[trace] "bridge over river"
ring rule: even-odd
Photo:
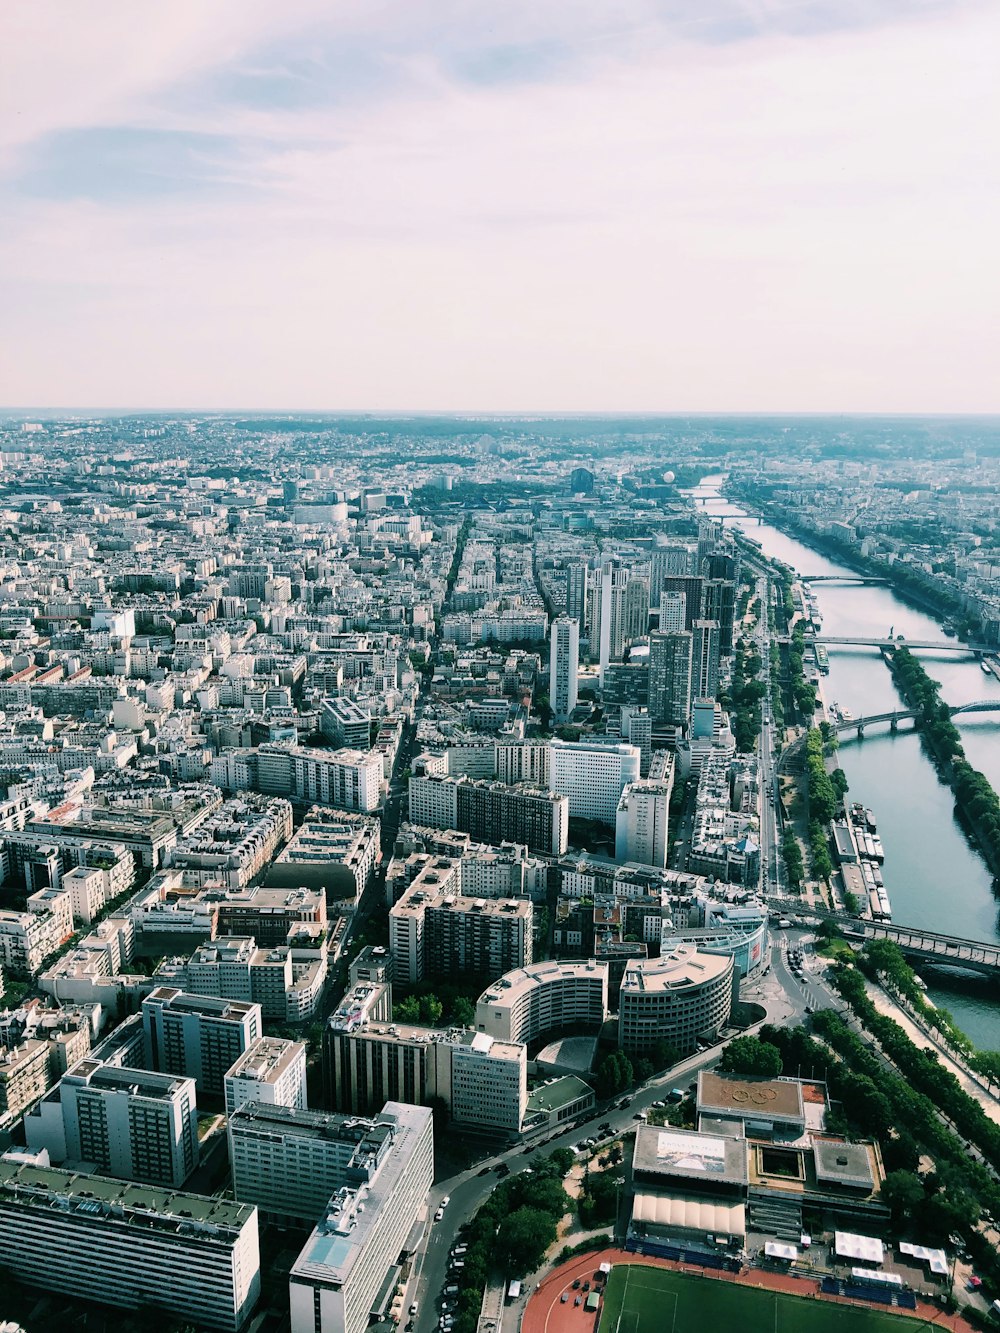
[[[890,922],[876,922],[847,915],[810,908],[802,910],[805,919],[818,918],[836,923],[848,936],[867,939],[888,939],[894,941],[910,960],[928,964],[951,966],[1000,980],[1000,943],[990,944]],[[772,909],[781,900],[772,900]]]
[[[859,737],[863,737],[867,727],[882,723],[889,723],[891,731],[896,731],[899,722],[914,719],[916,715],[913,710],[903,709],[897,709],[890,711],[843,720],[832,724],[837,732],[846,732],[855,731]],[[980,700],[948,708],[952,717],[964,714],[983,714],[1000,712],[1000,697]]]

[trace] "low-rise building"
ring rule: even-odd
[[[270,886],[291,888],[306,887],[323,892],[328,903],[346,900],[358,901],[366,889],[380,857],[380,824],[378,820],[362,815],[315,806],[308,812],[301,826],[268,869],[265,882]]]
[[[683,1053],[691,1052],[702,1039],[714,1039],[729,1020],[736,976],[732,956],[701,953],[693,945],[680,944],[656,959],[630,963],[626,968],[619,994],[619,1043],[628,1054],[650,1055],[659,1041],[665,1041]]]

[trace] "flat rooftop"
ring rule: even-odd
[[[647,1176],[662,1176],[664,1184],[671,1179],[697,1180],[709,1183],[745,1185],[748,1179],[747,1146],[745,1140],[664,1126],[640,1124],[637,1130],[633,1159],[633,1172]]]
[[[51,1209],[53,1200],[62,1199],[69,1201],[69,1211],[107,1220],[113,1207],[123,1210],[125,1222],[133,1221],[177,1231],[186,1223],[198,1223],[238,1232],[249,1222],[255,1210],[253,1206],[230,1201],[51,1168],[43,1168],[0,1159],[0,1194],[24,1206]]]
[[[693,945],[681,943],[675,945],[670,952],[650,960],[642,960],[626,968],[621,988],[622,993],[656,994],[693,988],[720,978],[733,967],[730,955],[701,953]]]
[[[704,1069],[698,1076],[697,1108],[699,1113],[712,1113],[749,1120],[780,1121],[803,1126],[805,1121],[802,1087],[798,1081],[754,1078],[735,1075],[722,1075]]]

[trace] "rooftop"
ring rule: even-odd
[[[21,1206],[44,1208],[58,1207],[67,1212],[107,1220],[116,1220],[123,1225],[147,1225],[185,1235],[185,1228],[211,1236],[219,1230],[229,1233],[229,1239],[250,1222],[255,1210],[252,1206],[219,1199],[51,1168],[23,1165],[0,1158],[0,1196]]]
[[[750,1078],[736,1075],[721,1075],[705,1069],[699,1074],[697,1102],[699,1112],[717,1113],[749,1120],[783,1121],[804,1124],[804,1109],[801,1083],[793,1080]]]
[[[633,1161],[633,1172],[670,1178],[682,1178],[714,1181],[720,1184],[746,1184],[748,1178],[747,1145],[743,1139],[712,1135],[694,1131],[640,1124],[637,1130]]]

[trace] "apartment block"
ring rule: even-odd
[[[41,1290],[131,1310],[152,1308],[196,1326],[238,1333],[252,1312],[261,1291],[257,1209],[247,1205],[0,1159],[0,1244],[6,1268],[17,1280]]]
[[[225,1074],[261,1035],[261,1010],[259,1004],[188,994],[173,987],[159,986],[141,1003],[147,1061],[153,1069],[194,1078],[199,1092],[223,1094]]]
[[[89,1057],[69,1071],[24,1121],[28,1147],[34,1152],[46,1150],[52,1163],[85,1162],[106,1173],[119,1178],[180,1188],[198,1163],[197,1111],[194,1079],[138,1069],[109,1066]]]
[[[392,1284],[387,1280],[416,1220],[423,1211],[433,1177],[433,1135],[430,1109],[388,1102],[357,1148],[350,1181],[338,1188],[292,1267],[289,1279],[291,1333],[363,1333],[373,1316],[384,1317],[392,1297]]]
[[[272,1037],[260,1037],[235,1063],[224,1077],[226,1112],[230,1117],[236,1109],[249,1103],[289,1107],[296,1110],[304,1110],[307,1104],[306,1073],[306,1049],[303,1043]]]

